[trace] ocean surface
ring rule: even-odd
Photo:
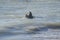
[[[60,0],[0,0],[0,40],[60,40]],[[24,16],[26,15],[24,14],[29,13],[29,11],[31,11],[34,17],[33,19],[29,19]]]

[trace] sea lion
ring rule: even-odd
[[[30,12],[24,16],[27,18],[32,19],[33,18],[32,13],[33,12]]]

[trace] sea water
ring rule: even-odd
[[[0,0],[0,40],[60,40],[60,29],[47,28],[49,27],[46,25],[50,24],[48,25],[54,25],[52,24],[56,25],[54,24],[58,25],[60,21],[60,1],[58,0]],[[30,10],[35,18],[31,19],[26,18],[25,15],[25,14],[29,12]]]

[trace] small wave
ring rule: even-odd
[[[22,30],[10,29],[6,29],[8,30],[6,30],[1,31],[0,29],[0,37],[3,36],[8,36],[17,35],[21,34],[25,34],[27,33]]]
[[[30,34],[31,32],[31,34],[34,33],[32,34],[37,33],[43,31],[47,31],[48,30],[47,27],[43,27],[37,26],[28,26],[24,28],[25,31]]]
[[[5,18],[9,19],[10,17],[10,19],[19,18],[23,18],[23,16],[17,15],[2,15],[1,14],[0,19],[7,19]]]
[[[60,23],[58,22],[54,22],[52,23],[46,23],[45,26],[52,29],[60,29]]]
[[[42,31],[46,31],[45,32],[49,30],[47,29],[60,29],[60,23],[42,23],[43,28],[42,26],[41,28],[41,25],[37,26],[28,26],[24,28],[25,31],[29,33],[37,33]]]

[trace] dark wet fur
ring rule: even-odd
[[[33,13],[29,11],[29,15],[26,14],[25,17],[30,19],[34,18],[32,14]]]

